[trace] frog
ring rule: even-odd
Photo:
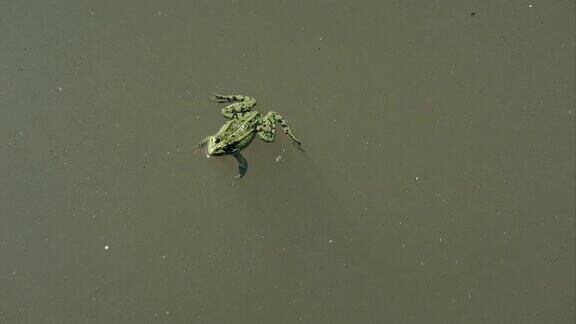
[[[223,95],[214,93],[211,100],[221,103],[229,103],[220,112],[228,121],[219,129],[217,133],[206,137],[197,144],[193,149],[204,149],[207,157],[214,156],[231,155],[237,160],[239,173],[234,177],[233,184],[245,176],[248,169],[248,163],[241,151],[251,144],[257,135],[263,142],[272,143],[275,139],[276,123],[279,123],[285,133],[296,148],[303,151],[302,142],[295,137],[285,118],[275,111],[269,111],[264,115],[253,109],[256,104],[256,100],[252,97],[244,95]]]

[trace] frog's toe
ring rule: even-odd
[[[200,151],[207,152],[207,149],[208,137],[204,139],[199,143],[193,147],[192,146],[192,150],[196,153]]]
[[[292,142],[292,144],[298,149],[302,151],[304,151],[303,147],[302,149],[302,144],[299,140],[295,139],[294,139],[290,141]]]
[[[212,100],[220,103],[227,102],[226,96],[215,93],[213,93],[213,95],[211,99]]]
[[[233,185],[234,185],[244,176],[241,174],[236,175],[233,179],[232,184]]]

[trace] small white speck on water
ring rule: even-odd
[[[165,255],[164,255],[162,255],[162,259],[164,259],[165,261],[166,257]]]
[[[194,117],[197,119],[199,119],[201,117],[197,115],[197,116]]]
[[[420,180],[420,177],[418,176],[416,177],[415,178],[416,181]]]
[[[329,240],[328,241],[329,244],[333,244],[335,242],[331,239]]]
[[[61,91],[63,90],[62,87],[59,86],[57,87],[58,91],[62,92]]]
[[[88,14],[93,15],[96,13],[93,11],[92,11]]]
[[[529,8],[533,8],[533,4],[529,4],[528,6]]]
[[[106,250],[108,250],[110,248],[109,245],[105,245],[104,248]]]
[[[276,162],[280,162],[283,158],[281,155],[277,155],[279,156],[276,156],[275,160]]]

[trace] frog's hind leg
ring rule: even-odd
[[[284,132],[290,139],[293,145],[297,148],[303,151],[301,142],[294,136],[290,128],[286,119],[279,114],[273,111],[269,111],[262,119],[262,123],[257,129],[259,137],[263,140],[267,142],[272,142],[275,138],[275,126],[276,122],[280,123],[281,127],[283,128]]]
[[[235,176],[234,181],[233,179],[233,184],[244,176],[247,172],[248,166],[248,162],[238,150],[231,154],[235,157],[239,164],[239,174]]]
[[[255,106],[256,102],[254,98],[248,96],[240,95],[226,95],[214,94],[211,99],[220,103],[231,102],[231,104],[224,107],[221,111],[222,115],[228,119],[233,119],[237,115],[250,110]]]

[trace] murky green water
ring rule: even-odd
[[[573,1],[383,1],[1,1],[0,8],[0,323],[573,323],[575,319],[575,5]],[[259,111],[275,110],[286,116],[307,152],[295,150],[281,133],[272,145],[256,140],[244,153],[251,165],[247,175],[237,186],[230,186],[238,165],[231,156],[206,159],[190,150],[200,139],[217,130],[225,120],[218,114],[221,106],[208,100],[212,92],[247,94],[256,97]]]

